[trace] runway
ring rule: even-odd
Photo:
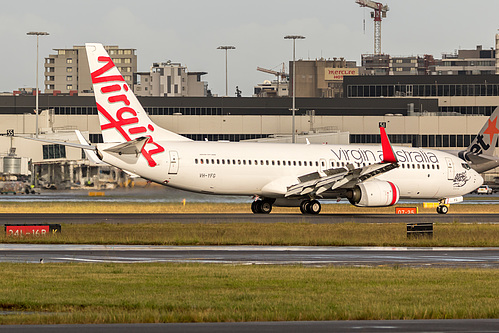
[[[86,214],[76,213],[1,213],[0,218],[0,224],[53,223],[66,224],[64,223],[77,224],[110,223],[114,224],[147,223],[329,223],[343,223],[347,222],[364,223],[418,223],[422,222],[443,223],[499,223],[499,214],[420,214],[410,215],[382,214],[320,214],[316,215],[290,214],[282,214],[272,213],[267,215],[263,214],[240,213],[212,214],[201,213],[197,214],[185,214],[181,213],[175,214],[131,214],[109,213]]]
[[[39,263],[42,258],[44,263],[55,262],[116,263],[139,263],[162,262],[187,263],[245,264],[310,265],[371,266],[394,265],[416,267],[476,267],[499,268],[499,247],[485,248],[418,248],[396,247],[336,247],[292,246],[139,246],[117,245],[65,245],[29,244],[0,244],[0,262],[14,262]]]
[[[207,333],[218,332],[224,333],[233,332],[245,333],[250,332],[268,333],[289,332],[314,332],[318,333],[341,332],[389,332],[393,333],[410,332],[436,332],[497,332],[499,328],[499,319],[482,319],[480,320],[382,320],[376,321],[372,320],[360,321],[317,321],[273,322],[248,322],[226,323],[183,323],[161,324],[131,324],[67,325],[10,325],[2,326],[2,333],[43,333],[54,332],[77,333],[92,331],[93,332],[129,333],[142,332],[157,333],[155,332],[186,333],[203,332]]]

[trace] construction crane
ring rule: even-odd
[[[381,24],[382,18],[386,18],[386,14],[389,9],[387,5],[383,5],[382,3],[369,0],[356,0],[355,2],[362,7],[366,7],[370,8],[374,10],[371,14],[371,18],[373,18],[374,22],[374,54],[378,55],[381,54]]]
[[[266,73],[275,75],[278,79],[278,81],[284,80],[289,78],[289,74],[285,72],[284,65],[283,63],[283,68],[280,72],[272,70],[259,67],[257,67],[257,70]]]

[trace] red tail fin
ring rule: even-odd
[[[380,130],[381,142],[382,146],[383,158],[382,162],[385,163],[394,163],[398,162],[398,161],[395,155],[388,137],[386,133],[384,126],[380,126]]]

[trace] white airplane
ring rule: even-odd
[[[462,196],[478,188],[483,182],[482,176],[467,163],[480,154],[473,150],[462,153],[468,156],[467,161],[455,155],[441,151],[417,148],[391,146],[383,126],[379,126],[382,146],[294,144],[227,142],[202,142],[194,141],[160,127],[153,123],[144,110],[101,44],[86,44],[88,58],[104,144],[95,145],[60,143],[93,152],[104,162],[157,183],[188,191],[211,194],[251,196],[255,198],[251,205],[253,213],[270,213],[273,206],[298,206],[303,214],[318,214],[321,209],[320,199],[336,199],[347,198],[351,204],[361,207],[381,207],[395,205],[400,198],[437,199],[440,204],[436,210],[440,213],[448,213],[447,204],[462,201]],[[497,140],[497,134],[492,134],[490,138]]]

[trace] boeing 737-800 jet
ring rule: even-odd
[[[471,166],[484,164],[477,159],[485,152],[489,156],[485,159],[490,165],[499,165],[488,149],[497,142],[497,127],[482,135],[481,142],[489,138],[486,150],[483,145],[470,149],[473,145],[459,156],[442,151],[417,148],[391,146],[384,128],[380,126],[382,146],[256,143],[234,142],[204,142],[194,141],[160,127],[153,123],[144,110],[101,44],[86,44],[86,48],[104,143],[95,145],[63,143],[67,145],[85,149],[104,162],[157,183],[188,191],[221,195],[239,195],[255,197],[250,209],[255,213],[270,213],[273,206],[298,206],[303,214],[318,214],[321,208],[319,200],[347,198],[351,204],[361,207],[378,207],[395,205],[400,198],[435,199],[440,202],[437,212],[446,214],[448,207],[444,204],[461,201],[463,196],[479,187],[483,182],[482,176]],[[493,116],[497,119],[497,109]]]

